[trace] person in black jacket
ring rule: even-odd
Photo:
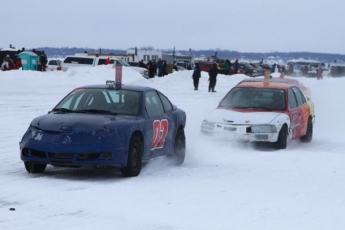
[[[45,54],[43,50],[40,56],[41,67],[40,71],[46,71],[46,66],[48,61],[47,58],[46,54]]]
[[[212,67],[209,71],[209,89],[208,87],[209,92],[217,92],[213,89],[215,89],[216,82],[216,78],[218,73],[218,64],[216,63],[214,63]]]
[[[193,78],[194,90],[198,90],[199,80],[201,76],[201,72],[199,66],[198,62],[197,64],[196,62],[192,77]]]
[[[154,78],[156,72],[157,66],[156,68],[156,63],[157,62],[153,61],[150,60],[147,64],[148,68],[147,66],[149,74],[149,78]]]

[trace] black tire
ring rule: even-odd
[[[287,144],[287,140],[288,134],[287,127],[285,126],[283,126],[280,131],[279,134],[277,141],[277,142],[274,143],[274,147],[277,149],[286,149]]]
[[[47,165],[48,164],[40,164],[34,163],[30,161],[25,161],[27,162],[24,162],[25,167],[27,171],[27,172],[32,173],[41,173],[46,169]]]
[[[306,134],[300,138],[301,142],[302,142],[306,143],[311,142],[313,135],[313,128],[312,119],[310,118],[309,117],[308,121]]]
[[[178,130],[175,138],[174,147],[174,153],[172,156],[172,158],[173,164],[178,165],[182,165],[184,161],[185,157],[186,147],[184,130],[181,128],[179,129]]]
[[[142,152],[143,148],[142,143],[139,136],[135,135],[131,139],[128,151],[128,156],[127,165],[121,169],[122,176],[127,177],[131,177],[138,176],[140,173],[142,165]]]

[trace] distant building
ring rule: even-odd
[[[126,52],[127,55],[133,55],[133,58],[134,62],[138,62],[143,59],[146,64],[149,60],[156,60],[156,61],[160,58],[167,61],[168,63],[172,63],[175,61],[178,65],[185,66],[188,64],[186,63],[191,63],[191,65],[194,61],[193,57],[190,55],[185,55],[165,53],[164,54],[162,50],[144,49],[139,49],[133,48],[135,49],[128,49]]]
[[[133,48],[135,49],[127,49],[126,54],[129,55],[133,55],[133,62],[138,62],[143,59],[146,64],[149,60],[156,60],[156,61],[160,58],[162,58],[162,50],[156,50],[146,49],[148,50],[143,49],[139,49]]]
[[[111,58],[113,57],[124,60],[124,61],[129,62],[133,62],[134,58],[133,55],[127,54],[122,54],[106,53],[100,53],[102,54],[96,53],[89,53],[86,52],[82,53],[76,53],[73,55],[78,56],[90,56],[103,57],[107,57]]]

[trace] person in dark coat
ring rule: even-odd
[[[163,60],[162,69],[162,76],[164,76],[168,74],[167,71],[167,61],[165,60]]]
[[[156,71],[156,63],[150,60],[147,65],[148,67],[149,74],[149,78],[154,78]]]
[[[172,69],[173,67],[173,71],[178,71],[178,68],[176,62],[174,60],[173,65]]]
[[[230,75],[231,65],[231,63],[229,59],[226,59],[224,63],[224,74],[226,75]]]
[[[234,74],[237,74],[240,67],[238,60],[237,58],[236,61],[235,61],[233,66],[234,68]]]
[[[43,50],[40,57],[41,67],[41,71],[45,71],[46,70],[46,66],[48,61],[47,62],[47,57],[45,53],[44,52]]]
[[[7,56],[5,57],[1,66],[1,68],[3,71],[15,69],[15,65],[13,61],[10,57],[9,55],[5,55]]]
[[[193,78],[194,90],[198,90],[199,80],[201,76],[201,72],[199,66],[198,62],[197,64],[196,62],[192,77]]]
[[[161,58],[159,58],[156,65],[157,65],[158,77],[159,77],[163,76],[162,71],[163,62]]]
[[[143,68],[147,68],[147,67],[142,59],[140,62],[139,60],[138,66]]]
[[[211,92],[216,92],[215,90],[216,82],[216,78],[218,74],[218,64],[216,63],[214,63],[212,67],[209,71],[209,85],[208,90],[209,92],[213,91]]]

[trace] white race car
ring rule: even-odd
[[[312,140],[313,128],[313,117],[310,108],[304,95],[298,87],[287,83],[265,82],[241,82],[229,91],[227,95],[222,99],[218,107],[208,115],[201,125],[201,135],[217,139],[234,140],[240,140],[252,142],[267,142],[274,143],[275,148],[280,149],[285,149],[288,141],[299,138],[304,142],[309,142]]]

